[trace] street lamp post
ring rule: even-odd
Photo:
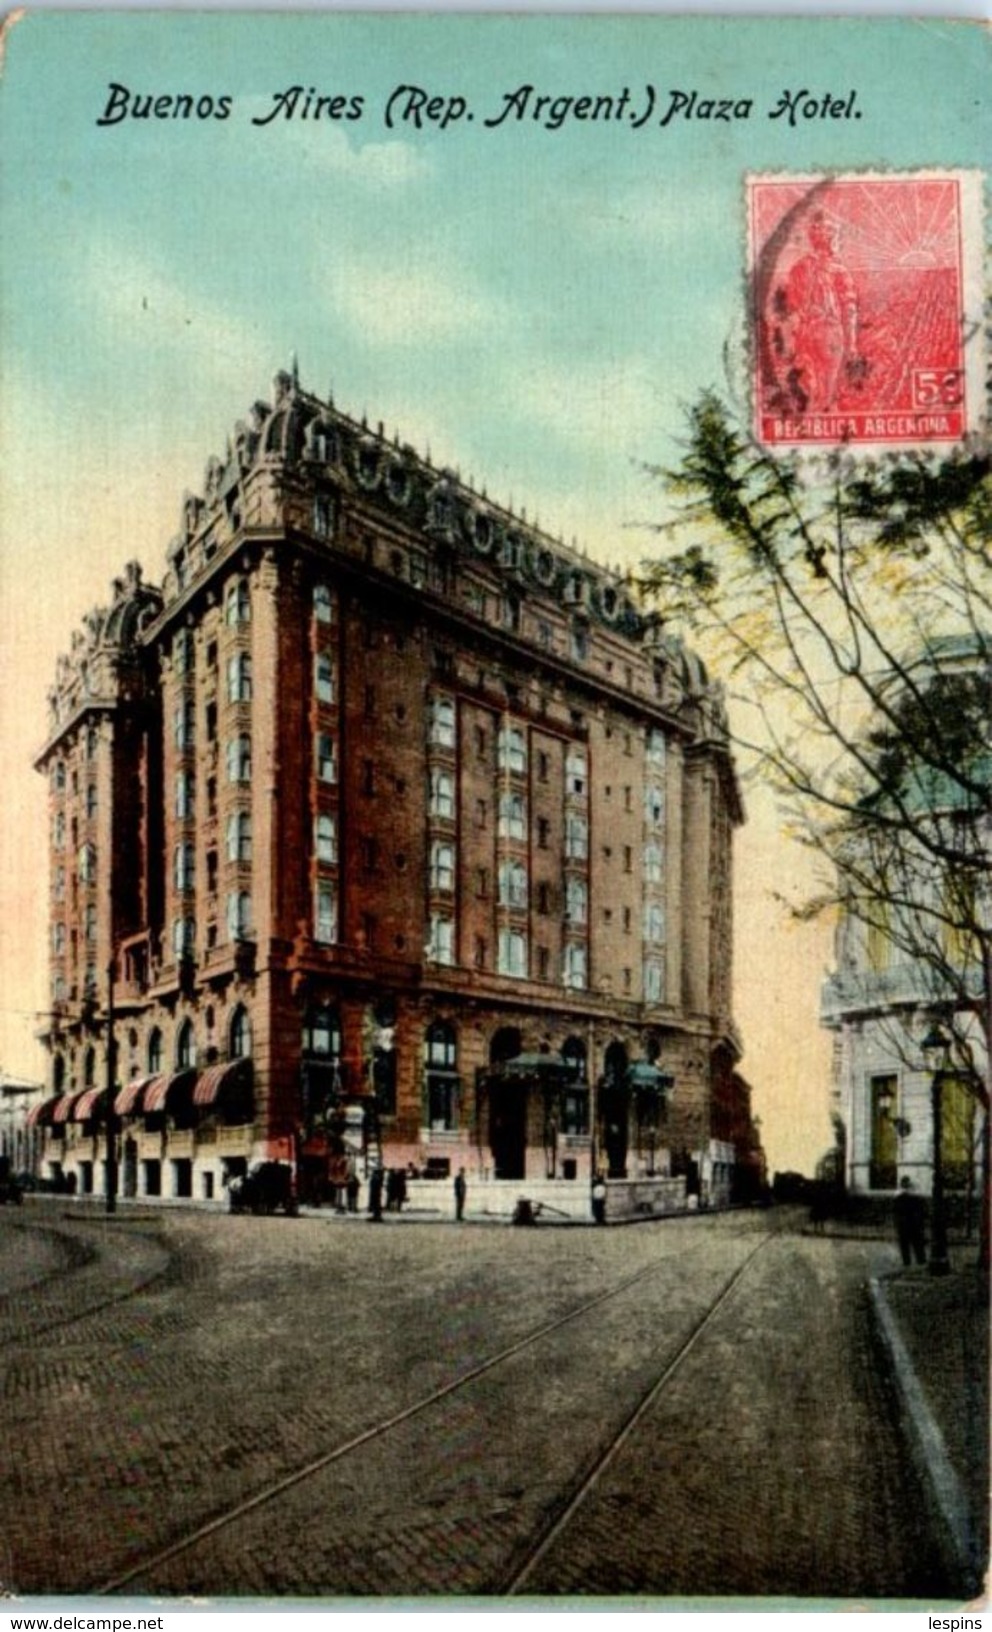
[[[931,1106],[933,1151],[931,1207],[931,1242],[928,1268],[931,1275],[945,1275],[950,1269],[947,1247],[946,1219],[944,1200],[942,1152],[942,1093],[949,1042],[939,1025],[934,1023],[922,1041],[921,1047],[927,1060],[934,1059],[931,1082]]]

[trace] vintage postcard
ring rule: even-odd
[[[415,1608],[912,1609],[939,1626],[978,1627],[988,1544],[989,682],[992,634],[987,315],[988,29],[970,20],[631,15],[35,11],[5,16],[0,105],[0,1273],[0,1610],[80,1614],[71,1624],[164,1626],[172,1613]]]

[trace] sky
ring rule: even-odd
[[[667,501],[642,465],[676,460],[686,407],[704,387],[746,389],[744,174],[980,165],[989,152],[989,38],[975,21],[643,16],[36,12],[8,24],[0,93],[0,750],[6,770],[0,826],[0,1069],[40,1077],[45,1059],[33,1037],[46,1003],[46,790],[30,764],[46,732],[45,692],[76,625],[132,556],[158,579],[185,489],[201,491],[205,463],[295,355],[302,385],[385,427],[602,561],[636,567],[655,546],[646,525]],[[793,926],[777,899],[809,890],[805,858],[787,844],[767,793],[747,785],[748,822],[737,843],[736,1011],[772,1167],[809,1169],[829,1144],[829,1039],[817,1026],[818,989],[832,957],[828,926]],[[786,91],[842,100],[861,117],[768,117]],[[577,118],[579,97],[609,98],[618,118]],[[165,99],[190,95],[203,117],[176,118]],[[341,118],[312,114],[315,98],[340,99]],[[164,117],[135,118],[150,96]],[[284,93],[301,87],[291,118]]]

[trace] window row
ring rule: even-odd
[[[230,942],[251,939],[253,932],[252,900],[250,892],[242,889],[228,892],[226,900],[226,919],[227,937]],[[173,955],[177,960],[195,957],[197,928],[195,918],[187,913],[173,918],[171,929],[171,940]]]
[[[57,759],[52,762],[49,773],[50,785],[54,792],[60,793],[66,791],[67,781],[67,771],[66,762],[62,759]],[[87,730],[83,739],[85,756],[89,760],[95,758],[99,741],[99,734],[96,726],[91,726]],[[73,789],[75,790],[75,773],[73,773]]]

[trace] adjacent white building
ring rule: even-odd
[[[986,738],[961,776],[930,767],[910,772],[900,791],[941,845],[885,844],[889,873],[884,899],[872,900],[870,866],[862,856],[853,860],[851,891],[858,901],[850,913],[842,913],[837,932],[836,967],[821,992],[821,1022],[835,1033],[833,1082],[834,1108],[845,1132],[845,1180],[851,1194],[892,1193],[907,1176],[922,1193],[930,1194],[933,1182],[935,1077],[940,1073],[940,1158],[945,1190],[978,1195],[981,1180],[988,1056],[986,1037],[989,999],[988,956],[992,830],[988,793],[992,783],[992,751]],[[937,641],[926,661],[932,675],[968,674],[987,685],[988,667],[984,643],[969,641]],[[946,1039],[946,1047],[923,1047],[935,1031]],[[951,858],[942,870],[941,849]]]

